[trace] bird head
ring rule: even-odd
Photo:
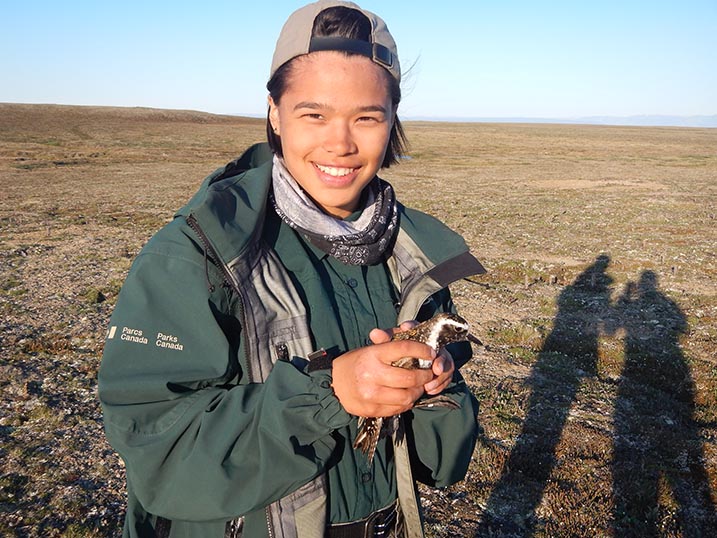
[[[437,350],[451,343],[463,341],[470,341],[478,345],[482,345],[479,339],[471,334],[469,325],[466,320],[457,314],[445,313],[441,313],[418,325],[416,329],[422,328],[421,332],[425,331],[426,339],[426,343]]]

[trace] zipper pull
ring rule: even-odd
[[[287,344],[285,342],[281,342],[275,345],[275,350],[279,361],[289,362],[289,352]]]

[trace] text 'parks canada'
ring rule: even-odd
[[[157,347],[167,348],[182,351],[184,346],[178,342],[178,337],[171,335],[166,335],[160,332],[157,336],[156,343]]]
[[[158,331],[155,341],[155,346],[158,347],[180,351],[183,351],[183,344],[179,343],[178,337],[170,334],[165,334]],[[145,337],[142,330],[123,326],[120,338],[121,340],[140,344],[147,345],[149,341],[147,337]],[[115,327],[112,327],[109,332],[108,338],[113,339],[115,332]]]

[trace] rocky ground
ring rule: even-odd
[[[412,158],[385,173],[403,201],[437,216],[462,233],[490,273],[458,283],[452,288],[456,302],[486,345],[462,371],[481,402],[481,434],[466,482],[441,490],[422,488],[429,536],[553,537],[558,536],[711,536],[717,534],[717,247],[717,131],[696,129],[430,124],[408,124]],[[96,390],[96,377],[109,317],[131,261],[149,236],[181,206],[205,175],[262,136],[262,122],[190,112],[0,105],[0,514],[0,536],[118,537],[124,506],[124,472],[121,461],[105,442]]]

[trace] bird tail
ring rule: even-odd
[[[358,431],[357,436],[353,444],[353,448],[359,450],[365,454],[370,463],[373,459],[383,423],[383,419],[379,417],[359,417],[358,426]]]

